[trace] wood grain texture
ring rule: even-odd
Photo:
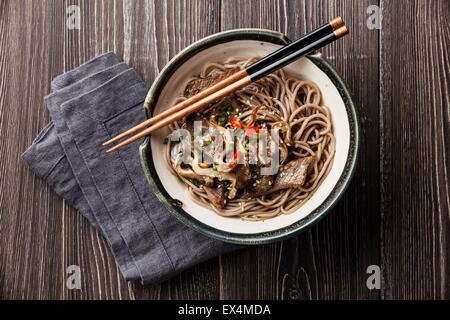
[[[0,299],[325,299],[401,299],[408,298],[449,299],[449,258],[450,224],[448,179],[449,165],[449,24],[450,4],[444,0],[375,1],[251,0],[172,0],[168,1],[82,0],[49,1],[5,0],[0,3]],[[351,35],[323,49],[323,53],[334,63],[352,89],[361,119],[363,141],[357,172],[344,197],[328,216],[308,231],[296,237],[274,244],[248,248],[201,264],[160,285],[142,287],[139,283],[125,283],[105,240],[87,221],[56,194],[25,165],[20,156],[50,119],[42,98],[50,92],[50,79],[104,52],[114,51],[136,70],[148,86],[170,58],[192,42],[215,32],[242,27],[257,27],[278,30],[295,39],[337,15],[343,15]],[[382,30],[370,30],[366,27],[367,7],[372,4],[381,5],[383,17]],[[82,272],[82,290],[67,290],[65,269],[72,264],[80,265]],[[381,266],[383,275],[382,290],[368,290],[366,268],[373,264]],[[65,7],[78,4],[81,10],[81,30],[66,29]]]
[[[366,16],[365,10],[371,1],[339,1],[330,3],[329,1],[256,1],[223,1],[222,28],[227,29],[239,27],[253,27],[280,30],[290,38],[295,39],[321,25],[333,17],[342,15],[350,31],[350,35],[324,48],[323,52],[335,65],[352,88],[361,118],[363,140],[358,170],[346,194],[333,211],[309,231],[281,243],[253,249],[251,257],[247,254],[236,255],[223,259],[223,298],[264,298],[275,297],[281,299],[370,299],[379,297],[379,292],[368,290],[366,286],[366,268],[373,264],[380,264],[379,255],[378,166],[378,79],[378,32],[360,26],[365,24]],[[376,75],[372,81],[367,82],[365,77],[369,74]],[[248,288],[242,291],[239,285],[243,280]],[[240,278],[235,276],[241,272]]]
[[[64,269],[61,263],[61,253],[63,249],[61,239],[61,211],[63,203],[42,181],[32,174],[20,157],[21,153],[30,145],[39,130],[49,122],[49,115],[42,102],[45,95],[49,92],[51,79],[62,71],[62,50],[49,50],[49,48],[63,48],[63,34],[52,31],[62,27],[61,13],[63,4],[54,4],[49,1],[34,5],[25,1],[17,2],[2,1],[0,5],[0,133],[1,137],[0,144],[0,269],[0,298],[52,298],[62,285]]]
[[[380,81],[381,148],[380,152],[382,208],[382,256],[384,280],[383,298],[392,299],[404,298],[415,299],[449,299],[450,228],[449,183],[449,120],[448,107],[450,103],[449,71],[450,25],[448,19],[450,12],[450,3],[446,1],[412,1],[400,2],[382,1],[383,24],[380,39],[381,68]],[[401,16],[394,13],[401,11]]]

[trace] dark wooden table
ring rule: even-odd
[[[449,184],[449,95],[450,1],[389,1],[385,0],[313,1],[254,0],[170,1],[54,1],[0,0],[0,299],[179,299],[403,299],[407,298],[450,299],[449,279],[450,249]],[[50,92],[50,79],[106,51],[113,50],[141,75],[148,86],[172,56],[196,40],[219,31],[242,27],[257,27],[278,30],[295,39],[339,14],[343,16],[352,34],[322,50],[341,73],[353,91],[361,119],[363,140],[357,172],[345,196],[327,217],[308,231],[296,237],[278,243],[250,248],[203,263],[158,286],[144,287],[123,280],[105,241],[89,224],[26,166],[20,156],[50,119],[42,98]],[[66,267],[73,264],[81,266],[82,290],[69,290],[66,286]],[[66,25],[66,7],[73,4],[81,8],[81,30],[69,30]],[[371,265],[380,266],[382,276],[381,289],[368,290],[366,268]],[[382,30],[367,28],[371,5],[379,6],[382,16]]]

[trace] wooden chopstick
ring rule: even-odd
[[[103,143],[103,147],[104,146],[108,145],[129,135],[134,133],[158,121],[162,120],[166,117],[196,102],[229,85],[234,82],[243,78],[248,75],[246,69],[242,69],[212,86],[207,88],[199,93],[189,98],[158,114],[134,127],[130,129]]]
[[[152,132],[165,126],[183,117],[188,115],[197,110],[215,101],[220,99],[220,98],[233,92],[238,89],[244,87],[252,82],[251,77],[247,76],[239,80],[224,88],[189,106],[171,115],[156,123],[152,126],[142,131],[128,139],[107,150],[106,152],[109,153],[118,149],[123,146],[136,140],[147,135]]]
[[[260,64],[258,68],[247,68],[240,71],[238,76],[245,76],[234,82],[228,82],[228,85],[208,95],[201,95],[204,97],[188,106],[178,107],[165,113],[167,117],[159,117],[160,121],[153,121],[153,125],[128,139],[105,151],[109,153],[144,136],[196,111],[209,104],[263,77],[299,58],[330,43],[347,34],[348,31],[345,25],[337,29],[332,26],[332,33],[328,33],[316,39],[310,43],[299,48],[295,47],[296,51],[292,51],[288,54],[280,57],[282,55],[275,55],[276,59],[273,58],[274,54],[272,54],[263,59],[263,63]],[[136,127],[144,128],[146,125],[141,124],[120,135],[122,137],[128,135],[132,130],[132,134],[137,131]],[[116,137],[114,141],[121,139]],[[253,67],[256,63],[251,65]]]
[[[300,48],[322,37],[327,34],[331,33],[345,25],[340,15],[326,24],[309,33],[301,38],[285,46],[261,59],[244,69],[239,71],[238,72],[193,96],[173,106],[132,128],[103,143],[103,146],[108,145],[136,132],[156,122],[161,120],[170,115],[188,106],[225,87],[232,83],[237,81],[270,64],[274,61],[280,58],[298,50]]]

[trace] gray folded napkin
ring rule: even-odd
[[[139,141],[130,144],[111,154],[106,154],[101,144],[124,130],[145,120],[142,104],[148,91],[139,76],[110,51],[54,79],[51,86],[53,92],[45,98],[52,120],[39,134],[22,156],[34,172],[45,180],[57,194],[65,199],[87,218],[92,225],[104,235],[123,275],[126,280],[139,280],[144,284],[157,283],[167,279],[197,263],[238,248],[239,247],[208,238],[188,228],[166,211],[152,192],[142,172],[138,152]]]

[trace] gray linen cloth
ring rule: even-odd
[[[134,142],[111,154],[106,154],[101,144],[124,130],[146,120],[142,105],[148,90],[138,75],[117,57],[114,53],[110,52],[97,57],[73,70],[55,78],[51,83],[52,93],[45,100],[52,119],[22,156],[34,172],[46,181],[58,195],[64,198],[89,220],[92,225],[104,235],[115,257],[121,272],[126,280],[139,280],[144,284],[159,283],[200,262],[239,248],[233,245],[208,238],[188,228],[167,212],[150,189],[141,169],[138,151],[139,141]]]

